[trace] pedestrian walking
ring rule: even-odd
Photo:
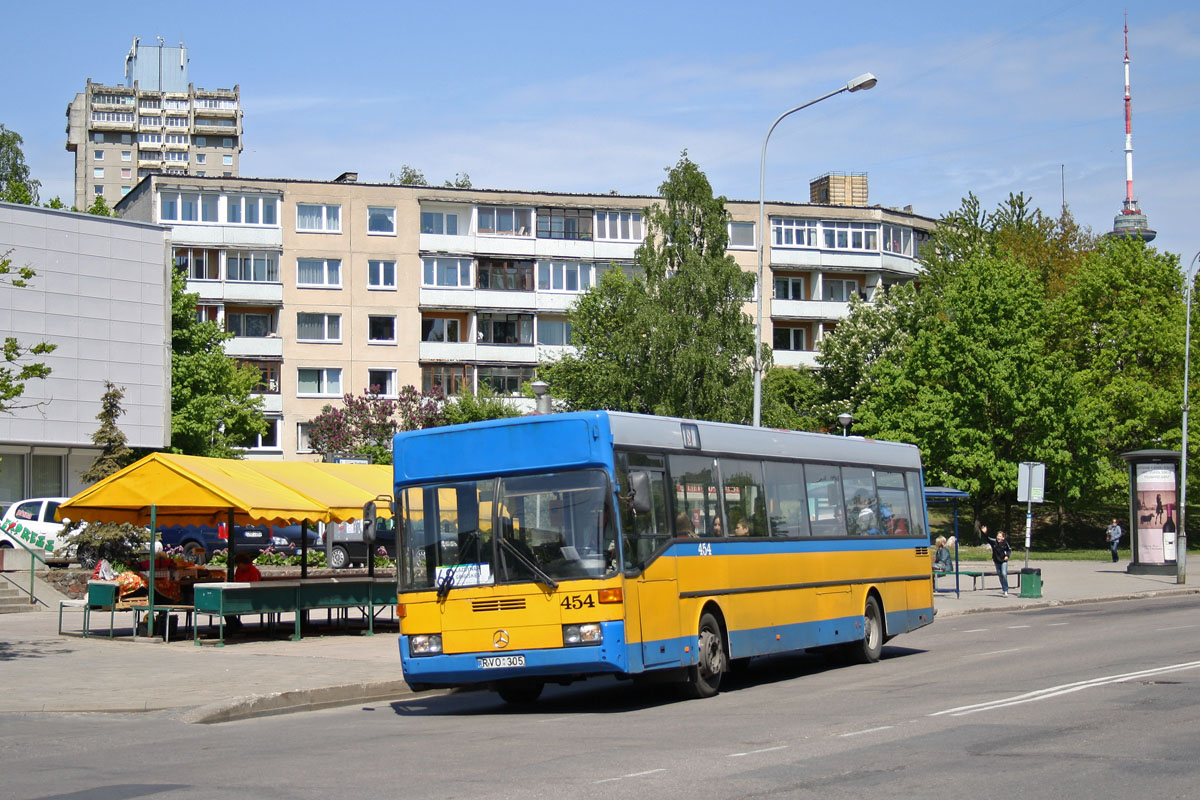
[[[1119,561],[1118,551],[1119,543],[1123,533],[1122,529],[1115,517],[1106,530],[1106,539],[1111,550],[1112,562],[1115,563]]]
[[[1005,532],[1001,530],[997,532],[996,538],[987,540],[992,549],[992,559],[1001,584],[1002,596],[1008,596],[1009,589],[1008,578],[1008,564],[1011,553],[1011,548],[1007,540]],[[986,535],[986,526],[983,530]]]

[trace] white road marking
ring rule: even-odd
[[[1058,623],[1050,623],[1047,627],[1062,626],[1068,625],[1071,623],[1065,622],[1060,622]]]
[[[959,716],[1054,698],[1085,689],[1175,672],[1200,668],[1200,661],[1183,663],[1118,675],[1106,676],[1078,682],[1050,687],[1019,695],[978,704],[953,708],[933,713],[928,716],[940,716],[944,715]]]
[[[989,629],[983,628],[985,629],[974,629],[964,630],[963,633],[985,632]]]
[[[1176,630],[1192,628],[1197,626],[1193,624],[1191,625],[1186,625],[1167,627],[1156,629],[1155,628],[1155,632]]]
[[[1007,626],[1009,630],[1010,629],[1017,629],[1028,628],[1033,627],[1030,625],[1015,625],[1011,626]]]
[[[895,726],[888,725],[842,734],[839,736],[842,738],[850,737],[886,730],[893,728]]]
[[[972,655],[979,656],[987,656],[1015,652],[1019,651],[1022,648],[1011,648],[1007,649],[999,650],[995,651],[991,651],[983,653],[974,654]]]
[[[727,754],[727,757],[741,757],[756,754],[781,750],[788,747],[785,745],[778,746],[738,753]]]
[[[636,773],[626,774],[626,775],[594,781],[595,784],[599,784],[617,781],[630,778],[635,778],[666,771],[665,768],[659,768]]]

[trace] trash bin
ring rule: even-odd
[[[1031,568],[1027,567],[1020,570],[1021,577],[1020,598],[1042,598],[1042,581],[1040,568]]]

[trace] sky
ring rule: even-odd
[[[355,170],[361,182],[384,182],[405,163],[421,170],[433,184],[466,172],[476,188],[653,195],[683,150],[707,174],[715,192],[732,199],[757,201],[762,140],[777,116],[871,71],[879,84],[868,92],[842,93],[787,117],[770,136],[765,181],[767,200],[806,202],[810,179],[829,172],[867,172],[871,203],[938,218],[971,192],[991,209],[1014,192],[1056,216],[1065,200],[1077,221],[1099,233],[1109,231],[1125,197],[1122,4],[1106,0],[987,3],[935,2],[837,4],[806,2],[556,2],[264,2],[220,9],[193,4],[122,2],[120,14],[97,13],[94,3],[1,1],[6,23],[4,76],[0,83],[0,123],[19,133],[43,199],[73,196],[73,156],[65,150],[65,108],[88,80],[119,85],[132,37],[188,46],[190,79],[200,88],[240,88],[245,120],[241,176],[329,180]],[[1200,5],[1166,0],[1129,8],[1135,194],[1158,237],[1153,245],[1190,263],[1200,249],[1195,188],[1200,185]]]

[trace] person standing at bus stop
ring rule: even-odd
[[[1008,596],[1009,587],[1008,582],[1008,564],[1012,549],[1007,541],[1006,533],[1002,530],[997,532],[996,539],[987,539],[992,549],[992,558],[1001,586],[1003,596]]]
[[[1123,532],[1116,518],[1114,518],[1106,530],[1106,539],[1111,550],[1112,562],[1115,563],[1119,561],[1118,550],[1120,539],[1122,538]]]

